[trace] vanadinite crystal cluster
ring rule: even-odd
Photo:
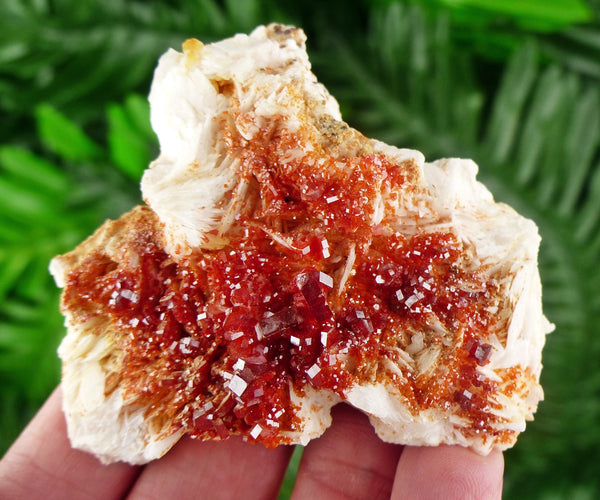
[[[329,409],[342,400],[366,412],[382,439],[409,444],[459,443],[483,452],[512,445],[543,394],[538,383],[544,335],[550,328],[542,313],[536,257],[539,241],[535,225],[494,200],[476,180],[473,162],[454,160],[426,163],[419,152],[398,149],[364,137],[341,120],[335,101],[311,74],[301,30],[274,25],[209,46],[193,40],[185,43],[183,55],[170,50],[159,63],[150,99],[162,153],[143,176],[142,189],[147,204],[107,223],[71,253],[55,258],[51,268],[63,290],[62,306],[70,330],[60,349],[64,364],[65,408],[73,443],[107,460],[143,462],[161,455],[184,433],[203,439],[224,439],[233,434],[271,446],[305,442],[321,434],[331,421]]]

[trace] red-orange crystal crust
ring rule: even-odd
[[[496,314],[502,298],[496,278],[472,260],[472,251],[450,231],[401,233],[386,218],[374,226],[370,223],[376,191],[404,193],[413,187],[404,181],[414,175],[412,162],[393,165],[385,157],[372,153],[340,160],[317,151],[322,162],[345,162],[345,167],[315,170],[306,160],[278,162],[280,152],[295,148],[296,136],[267,136],[247,147],[239,177],[253,184],[253,195],[245,204],[234,225],[217,249],[194,252],[176,262],[165,253],[161,225],[150,209],[141,207],[114,223],[126,228],[123,244],[128,257],[117,263],[97,248],[69,271],[63,297],[63,308],[83,314],[109,316],[119,354],[118,367],[106,385],[107,394],[120,384],[128,401],[148,407],[149,414],[169,422],[171,431],[182,429],[196,438],[225,438],[235,433],[272,447],[290,441],[289,434],[303,427],[289,393],[292,388],[301,395],[306,386],[331,390],[342,398],[353,385],[383,381],[395,387],[412,412],[430,408],[449,409],[465,418],[473,433],[487,433],[497,441],[512,441],[517,433],[505,430],[498,434],[490,394],[528,374],[509,369],[501,383],[484,378],[476,369],[486,364],[493,348],[486,340],[493,333],[501,338],[506,326]],[[433,347],[437,355],[432,369],[417,377],[402,359],[418,332],[425,347]],[[332,172],[346,172],[343,178],[333,176]]]

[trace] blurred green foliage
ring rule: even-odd
[[[430,158],[445,156],[471,157],[480,164],[480,177],[499,198],[537,221],[543,237],[540,259],[546,313],[558,328],[548,339],[542,380],[547,398],[515,448],[506,453],[505,498],[514,499],[600,498],[597,464],[600,444],[600,337],[596,332],[600,303],[600,0],[494,0],[367,0],[316,2],[261,0],[187,0],[79,2],[75,0],[4,0],[0,5],[0,291],[0,450],[4,451],[59,380],[60,369],[55,350],[64,332],[58,308],[58,292],[46,269],[51,256],[71,249],[108,217],[116,217],[140,202],[138,182],[144,168],[158,152],[157,142],[149,126],[146,96],[158,55],[192,36],[208,42],[273,21],[293,23],[306,29],[313,70],[340,102],[345,119],[365,133],[402,147],[419,148]]]

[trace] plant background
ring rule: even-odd
[[[75,246],[108,217],[116,217],[140,202],[138,182],[142,171],[159,151],[149,123],[146,96],[158,56],[191,36],[210,42],[274,20],[304,27],[314,72],[340,102],[345,120],[366,134],[399,146],[421,149],[429,159],[445,156],[470,157],[480,164],[480,177],[497,197],[538,222],[543,239],[540,255],[545,311],[557,330],[548,337],[542,381],[547,397],[515,448],[506,453],[505,497],[509,499],[600,499],[598,467],[600,440],[600,335],[596,332],[600,314],[600,0],[340,0],[303,2],[267,0],[105,0],[101,2],[70,0],[2,0],[0,10],[0,453],[5,451],[57,383],[61,372],[55,350],[64,332],[58,308],[58,292],[46,269],[50,258]],[[291,470],[281,496],[286,499],[294,477]]]

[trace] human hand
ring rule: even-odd
[[[71,448],[66,433],[65,421],[61,409],[61,394],[58,388],[0,462],[0,499],[116,499],[121,498],[149,500],[170,498],[245,499],[276,499],[293,448],[282,446],[272,450],[234,438],[221,442],[202,442],[184,438],[164,457],[143,467],[136,467],[121,463],[103,466],[91,455]],[[427,447],[404,447],[385,443],[378,439],[365,416],[348,407],[338,406],[333,410],[334,422],[322,437],[312,442],[305,448],[293,492],[293,500],[344,499],[461,499],[501,499],[504,457],[498,452],[482,457],[464,448],[453,446]]]

